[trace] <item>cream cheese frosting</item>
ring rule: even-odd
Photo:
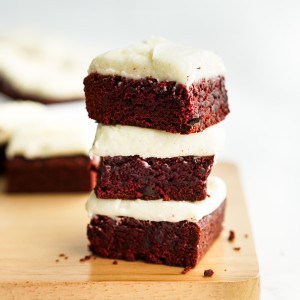
[[[207,128],[201,132],[184,135],[177,133],[171,133],[160,130],[132,126],[114,125],[105,125],[99,124],[97,130],[94,142],[90,152],[90,156],[123,156],[138,155],[144,158],[149,157],[154,157],[163,158],[192,155],[193,156],[204,156],[213,155],[217,153],[223,145],[225,141],[225,131],[221,122]]]
[[[185,201],[163,201],[162,199],[158,200],[143,200],[139,199],[135,200],[107,199],[97,199],[95,193],[92,192],[86,204],[86,208],[89,215],[91,217],[98,214],[107,216],[112,218],[123,217],[131,217],[139,220],[156,221],[178,222],[186,220],[190,222],[197,222],[217,209],[226,198],[227,190],[224,181],[217,177],[209,176],[208,180],[207,189],[208,196],[205,200],[193,202]]]
[[[201,79],[213,77],[220,75],[224,75],[225,71],[224,65],[219,57],[210,51],[196,49],[177,44],[162,38],[157,37],[153,37],[145,41],[132,45],[126,48],[111,50],[94,58],[88,70],[89,74],[95,72],[104,75],[119,75],[130,78],[137,79],[148,77],[152,77],[160,81],[166,80],[188,85]]]
[[[57,118],[52,116],[38,124],[33,124],[33,126],[28,126],[21,128],[12,136],[6,152],[7,157],[11,158],[15,156],[21,156],[28,159],[42,158],[46,158],[58,156],[88,155],[88,152],[90,144],[89,136],[87,130],[86,124],[75,119],[67,118]]]
[[[11,137],[17,130],[26,126],[34,126],[44,120],[48,112],[48,110],[45,105],[29,101],[17,101],[15,102],[8,102],[0,103],[0,144],[4,144],[8,142]]]
[[[84,50],[68,43],[64,40],[46,35],[34,34],[30,33],[22,34],[22,32],[13,32],[8,35],[0,34],[0,77],[9,82],[12,87],[21,93],[27,95],[37,96],[43,99],[50,99],[54,101],[73,99],[84,99],[83,86],[82,80],[86,73],[86,68],[90,59],[90,54],[85,52]]]

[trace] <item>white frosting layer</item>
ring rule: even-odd
[[[0,103],[0,144],[7,143],[11,137],[18,129],[30,126],[32,127],[44,120],[46,115],[48,111],[45,105],[33,102],[27,101],[22,102],[16,101],[18,102],[10,102]]]
[[[92,192],[86,204],[86,208],[90,217],[97,214],[108,216],[112,218],[122,217],[131,217],[139,220],[160,221],[177,222],[185,220],[192,222],[197,222],[217,209],[226,198],[227,191],[225,183],[220,178],[211,176],[208,179],[207,192],[209,196],[205,200],[193,202],[185,201],[173,201],[153,200],[131,200],[109,199],[97,199],[94,192]]]
[[[100,55],[93,60],[89,68],[89,73],[96,72],[105,75],[119,75],[130,78],[137,79],[148,77],[152,77],[158,79],[159,81],[166,80],[188,85],[203,78],[207,78],[225,74],[225,68],[220,58],[210,51],[200,50],[180,45],[161,38],[153,37],[141,43],[135,44],[126,48],[112,50]]]
[[[86,130],[85,123],[81,122],[76,119],[58,118],[52,116],[38,124],[33,125],[35,126],[27,126],[17,131],[12,137],[7,149],[6,155],[10,158],[20,155],[28,159],[43,158],[58,156],[85,155],[88,155],[90,143]]]
[[[142,157],[157,157],[162,158],[193,155],[194,156],[201,156],[214,155],[223,146],[225,139],[225,133],[222,122],[207,128],[202,132],[185,135],[177,133],[170,133],[160,130],[151,129],[132,126],[125,126],[119,125],[111,126],[107,126],[99,124],[90,154],[98,156],[123,156],[138,155]]]
[[[14,32],[9,34],[0,36],[0,76],[9,81],[12,86],[19,91],[24,94],[37,96],[43,99],[51,99],[56,101],[75,98],[77,99],[84,98],[83,87],[83,79],[86,74],[86,68],[90,59],[90,55],[81,49],[67,43],[61,39],[34,34],[31,32]]]

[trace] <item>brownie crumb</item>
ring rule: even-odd
[[[64,257],[65,255],[66,254],[62,253],[57,256],[61,257]]]
[[[69,258],[66,256],[63,258],[66,260]]]
[[[224,269],[224,271],[227,271],[227,269]]]
[[[234,247],[233,250],[238,251],[240,251],[241,247]]]
[[[118,261],[114,260],[112,264],[117,265],[118,263]]]
[[[245,234],[244,237],[247,238],[250,236],[247,234]]]
[[[186,274],[193,268],[189,267],[187,267],[183,269],[181,273],[182,274]]]
[[[215,272],[211,269],[208,269],[204,271],[204,277],[212,277],[214,273]]]
[[[79,262],[84,262],[89,260],[94,256],[92,255],[86,255],[86,256],[80,259]]]
[[[228,241],[233,241],[235,238],[235,232],[232,230],[229,231]]]
[[[55,262],[58,263],[59,261],[59,259],[56,259]]]

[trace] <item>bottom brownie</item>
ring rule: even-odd
[[[41,192],[84,192],[91,191],[94,186],[95,177],[94,172],[91,171],[91,165],[89,157],[81,155],[80,156],[60,157],[55,157],[43,159],[34,159],[30,160],[22,157],[17,157],[7,160],[6,168],[7,178],[7,192],[12,193]]]
[[[88,226],[87,232],[91,251],[95,254],[102,257],[117,259],[123,259],[131,261],[140,259],[148,262],[167,265],[185,267],[195,267],[200,259],[206,252],[210,246],[222,230],[222,223],[224,219],[225,201],[213,212],[196,223],[184,221],[178,222],[164,222],[144,221],[126,217],[121,217],[114,219],[106,216],[98,215],[94,216]]]

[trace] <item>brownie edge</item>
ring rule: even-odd
[[[227,93],[225,86],[225,80],[223,76],[200,80],[187,87],[174,81],[159,81],[153,78],[133,79],[126,78],[118,75],[103,75],[96,73],[91,73],[84,80],[86,103],[86,107],[90,118],[106,125],[117,125],[115,124],[127,125],[164,130],[173,133],[180,133],[185,134],[199,132],[210,126],[218,123],[224,119],[229,112]]]
[[[75,192],[86,192],[91,191],[94,186],[95,176],[93,171],[91,171],[92,164],[90,161],[89,157],[82,155],[75,156],[55,157],[40,159],[26,159],[23,157],[15,157],[7,160],[6,165],[7,184],[6,191],[9,193],[26,193]]]
[[[222,229],[222,223],[224,219],[224,215],[226,200],[212,213],[204,217],[196,223],[184,221],[178,222],[160,222],[136,220],[137,219],[126,217],[120,217],[113,219],[107,216],[97,215],[93,217],[87,229],[87,233],[90,244],[90,250],[96,255],[107,258],[122,259],[130,261],[141,260],[152,263],[194,268],[220,233]]]
[[[189,201],[196,201],[205,199],[207,195],[207,180],[214,162],[214,156],[205,156],[201,157],[189,156],[166,158],[154,158],[156,157],[144,158],[136,155],[134,156],[125,156],[101,157],[100,165],[97,174],[97,181],[95,191],[97,198],[112,199],[123,199],[132,200],[136,199],[151,200],[159,199],[180,201],[184,200]]]

